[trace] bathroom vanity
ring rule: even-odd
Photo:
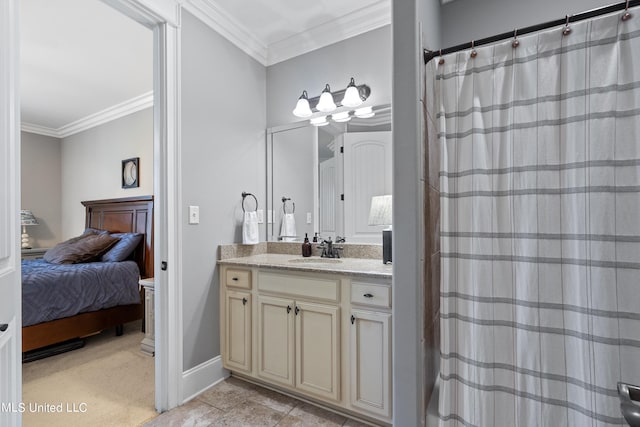
[[[327,408],[379,424],[390,424],[392,419],[391,342],[391,266],[385,265],[378,259],[341,258],[336,259],[267,253],[218,261],[220,265],[221,300],[221,349],[223,365],[235,375],[321,405]]]

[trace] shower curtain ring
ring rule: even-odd
[[[569,35],[571,32],[572,31],[569,25],[569,21],[570,19],[569,15],[566,15],[566,19],[565,26],[562,33],[565,36]]]
[[[445,62],[444,58],[442,56],[442,49],[440,49],[439,54],[440,59],[439,59],[438,63],[439,65],[443,65]]]
[[[517,38],[517,29],[514,29],[514,40],[512,42],[512,46],[513,48],[517,48],[518,47],[520,43],[518,39]]]
[[[472,39],[471,46],[472,49],[470,54],[471,58],[475,58],[477,55],[477,51],[475,49],[475,41],[473,40]]]
[[[622,21],[626,21],[630,19],[632,16],[632,14],[628,11],[629,5],[629,0],[626,1],[625,12],[621,18]]]

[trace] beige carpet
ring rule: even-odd
[[[154,359],[140,352],[140,342],[143,337],[139,321],[125,325],[124,336],[116,337],[113,330],[88,338],[84,348],[33,362],[23,364],[23,423],[24,427],[47,426],[137,426],[157,415],[154,408]]]

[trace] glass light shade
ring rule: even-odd
[[[351,120],[351,118],[349,114],[349,111],[343,111],[345,112],[336,113],[332,114],[331,118],[336,122],[346,122],[350,120]]]
[[[371,106],[367,106],[369,107],[365,107],[358,109],[354,110],[354,115],[359,118],[369,118],[374,116],[375,114],[373,111]]]
[[[317,117],[310,119],[310,124],[314,126],[324,126],[328,124],[328,122],[326,118],[326,116],[321,116]]]
[[[326,84],[325,88],[322,92],[318,103],[316,107],[318,111],[325,112],[332,112],[337,108],[332,95],[330,91],[330,88],[328,84]]]
[[[350,82],[346,90],[342,101],[341,102],[342,105],[348,107],[356,107],[364,103],[360,96],[359,91],[357,87],[353,78],[351,78]]]
[[[305,90],[302,94],[298,99],[297,104],[293,112],[295,116],[303,118],[310,117],[312,114],[309,103],[307,93]]]
[[[371,225],[392,225],[392,195],[384,195],[382,196],[376,196],[372,197],[369,219],[368,224]]]

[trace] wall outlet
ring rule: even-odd
[[[306,215],[306,222],[307,224],[311,224],[312,220],[312,216],[311,212],[307,212]]]
[[[259,224],[263,224],[264,222],[264,210],[262,209],[258,209],[257,212],[257,220]]]
[[[189,224],[199,224],[199,217],[200,219],[199,210],[199,206],[189,206]]]

